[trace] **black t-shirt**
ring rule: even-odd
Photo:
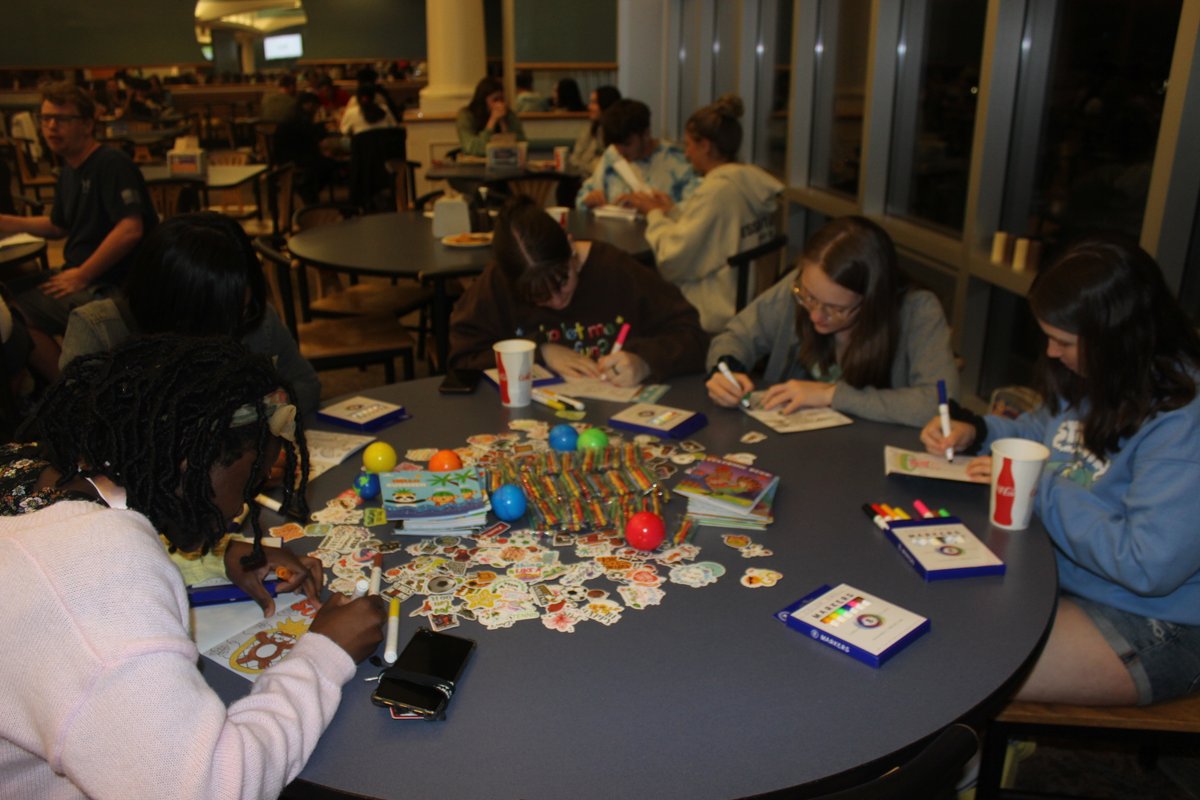
[[[120,220],[133,215],[141,216],[143,224],[143,238],[157,225],[157,216],[140,170],[124,152],[100,146],[77,169],[64,164],[58,180],[51,217],[52,224],[68,232],[64,249],[64,268],[77,267],[89,258]],[[135,247],[125,258],[115,264],[98,279],[101,284],[119,285],[124,279],[138,251]]]

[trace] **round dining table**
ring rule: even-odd
[[[491,259],[491,249],[487,241],[469,246],[455,246],[433,237],[431,212],[404,211],[350,217],[327,225],[317,226],[293,235],[288,241],[288,249],[293,256],[306,264],[348,274],[415,279],[431,286],[434,291],[432,315],[438,369],[443,371],[449,348],[449,321],[451,306],[447,285],[451,280],[480,274]],[[587,212],[573,210],[568,216],[567,229],[576,239],[604,241],[642,260],[651,252],[644,234],[644,223],[599,218]]]
[[[478,643],[442,722],[395,721],[369,698],[378,669],[365,661],[343,691],[341,705],[300,776],[301,782],[362,797],[525,798],[723,798],[815,795],[868,779],[956,721],[982,722],[1007,700],[1044,641],[1055,610],[1057,583],[1053,547],[1039,522],[1019,532],[989,526],[985,485],[884,474],[884,446],[920,448],[916,429],[859,420],[845,426],[781,436],[739,410],[712,406],[699,376],[676,379],[661,403],[705,413],[708,425],[688,437],[710,454],[750,453],[755,466],[780,475],[772,523],[766,531],[746,534],[769,554],[748,559],[722,539],[732,530],[701,526],[693,537],[701,561],[719,563],[725,572],[715,583],[699,588],[666,581],[660,605],[625,610],[616,624],[582,623],[571,633],[558,632],[534,619],[491,631],[468,621],[449,631]],[[930,619],[930,629],[877,669],[870,667],[783,624],[775,614],[820,586],[847,584]],[[439,395],[436,378],[372,389],[367,396],[404,405],[412,418],[374,433],[402,454],[411,448],[456,448],[474,434],[503,433],[538,420],[551,425],[563,422],[547,407],[504,408],[491,384],[482,384],[473,395]],[[1005,574],[925,581],[860,508],[870,502],[911,508],[916,499],[954,513],[1007,565]],[[362,461],[356,454],[309,485],[313,510],[351,485]],[[247,693],[249,682],[202,658],[205,678],[227,702]],[[602,426],[624,405],[588,399],[585,423]],[[775,585],[749,588],[740,580],[748,568],[765,568],[782,574]],[[423,599],[419,595],[403,603],[401,644],[427,619],[410,616]],[[685,499],[677,494],[666,506],[668,516],[682,511]],[[385,570],[410,558],[402,552],[386,556]],[[311,550],[316,539],[300,539],[292,545]],[[767,435],[753,444],[742,439],[750,432]],[[578,561],[569,547],[559,552],[564,561]],[[419,539],[397,536],[406,545]]]

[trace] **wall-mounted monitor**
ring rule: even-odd
[[[275,60],[300,58],[303,54],[302,33],[291,33],[264,37],[263,42],[264,59],[269,60]]]

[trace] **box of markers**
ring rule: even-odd
[[[409,415],[403,406],[372,399],[364,396],[356,396],[319,410],[317,414],[319,420],[362,431],[374,431],[400,421],[408,419]]]
[[[957,517],[934,517],[908,520],[889,520],[883,529],[886,536],[920,575],[928,581],[988,575],[1003,575],[1007,565],[993,553]]]
[[[844,583],[833,587],[823,585],[777,613],[776,617],[790,627],[827,646],[877,668],[930,629],[930,620]]]
[[[674,438],[682,438],[706,426],[707,418],[703,413],[684,410],[662,405],[647,403],[636,403],[609,418],[609,423],[612,427],[630,431]]]

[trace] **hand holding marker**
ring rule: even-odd
[[[630,329],[630,323],[624,323],[620,329],[609,355],[614,356],[621,352]],[[619,369],[615,363],[611,365],[611,369],[614,375],[619,375]]]
[[[725,361],[718,361],[717,368],[721,373],[732,385],[739,393],[742,389],[741,385],[731,371]],[[743,408],[750,408],[749,392],[740,398],[739,403]]]
[[[938,408],[943,436],[947,438],[951,435],[951,424],[945,380],[938,380],[937,384],[938,396]],[[953,445],[949,445],[946,449],[946,457],[948,461],[953,462],[954,456],[954,449]]]

